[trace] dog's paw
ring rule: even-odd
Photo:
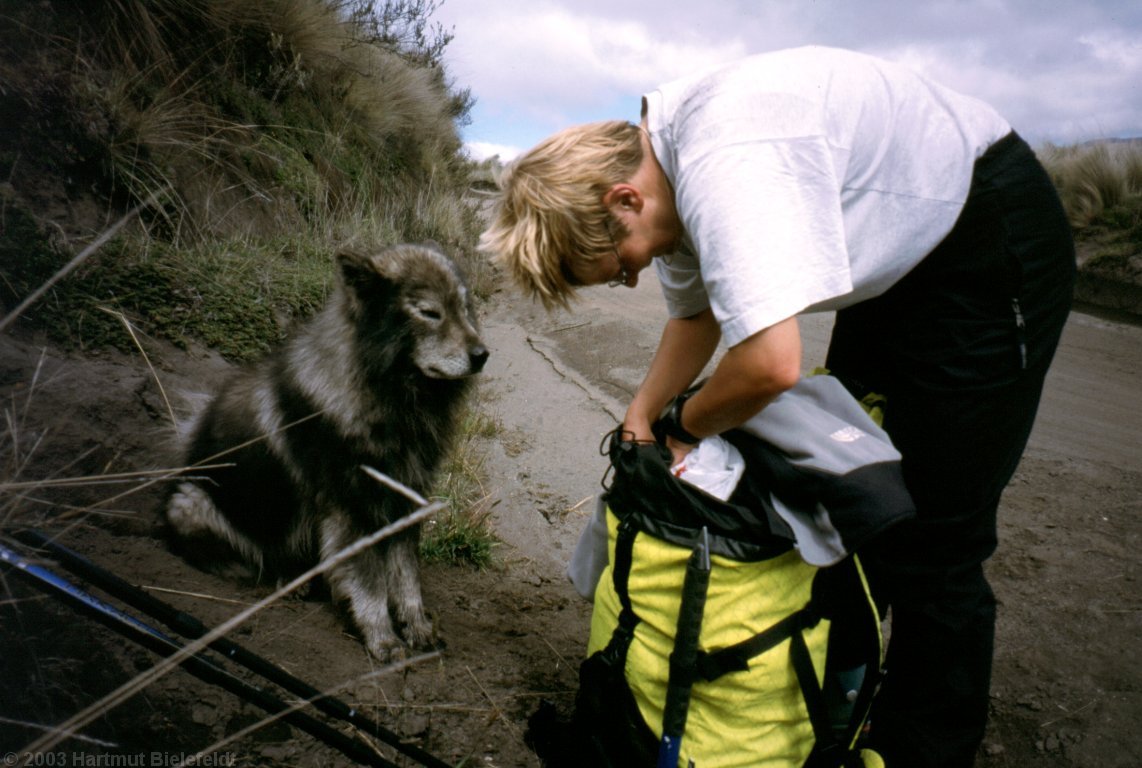
[[[175,492],[170,495],[165,510],[165,519],[172,532],[179,537],[188,538],[204,538],[217,536],[216,526],[212,524],[217,516],[217,511],[208,494],[193,483],[180,483]]]
[[[412,648],[418,650],[433,650],[442,647],[442,642],[432,621],[421,611],[411,620],[406,620],[402,626],[402,633],[407,644]]]
[[[399,641],[379,641],[374,641],[366,642],[366,647],[370,654],[378,661],[383,664],[387,664],[397,662],[407,658],[408,652],[404,645]]]
[[[440,641],[433,622],[426,611],[418,594],[397,604],[394,611],[394,615],[401,635],[410,647],[417,650],[431,650],[440,647]]]
[[[405,645],[395,631],[391,622],[386,614],[383,618],[368,624],[358,624],[364,644],[370,654],[382,663],[396,662],[407,658],[409,654]]]

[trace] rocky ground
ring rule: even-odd
[[[478,403],[499,425],[483,447],[490,516],[500,541],[493,569],[429,566],[424,575],[426,599],[447,644],[440,655],[396,671],[378,669],[338,614],[318,594],[292,597],[269,606],[238,630],[235,639],[321,689],[338,687],[337,695],[453,766],[538,766],[524,739],[527,718],[544,698],[568,707],[587,636],[590,607],[573,592],[562,573],[606,468],[597,444],[618,419],[653,350],[661,315],[653,284],[632,291],[593,290],[576,312],[547,315],[505,291],[485,307],[484,329],[493,354],[482,380]],[[1142,679],[1138,555],[1142,525],[1142,408],[1142,328],[1077,312],[1069,326],[1028,453],[1003,501],[1001,547],[989,570],[1002,604],[990,729],[978,763],[982,768],[1131,768],[1142,764]],[[5,412],[3,528],[36,524],[105,567],[211,624],[218,624],[270,591],[202,574],[169,552],[156,525],[162,487],[105,481],[16,487],[12,481],[76,478],[174,465],[169,419],[157,380],[166,392],[207,390],[228,365],[209,354],[147,344],[154,374],[140,357],[108,352],[69,356],[20,335],[0,337],[0,391]],[[57,602],[41,597],[8,574],[0,587],[0,751],[19,749],[153,663],[155,658]],[[93,765],[100,754],[177,755],[203,749],[235,765],[307,766],[348,764],[346,759],[296,729],[278,722],[223,746],[213,746],[261,717],[253,707],[177,669],[31,763],[37,765]],[[818,365],[828,330],[827,317],[805,322],[806,366]],[[383,746],[380,752],[399,765],[415,764]]]

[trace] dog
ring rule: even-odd
[[[184,472],[165,507],[166,521],[183,553],[200,565],[221,553],[252,568],[258,577],[294,575],[412,511],[413,502],[366,475],[361,466],[368,465],[424,495],[455,433],[465,397],[490,354],[479,333],[473,302],[460,269],[434,245],[397,245],[374,252],[346,251],[336,257],[338,281],[326,306],[278,351],[229,379],[188,427]],[[369,651],[383,661],[405,654],[397,626],[409,647],[423,649],[437,646],[436,633],[422,603],[418,560],[419,526],[387,539],[328,571],[327,578],[335,602],[345,604]]]

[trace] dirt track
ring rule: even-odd
[[[426,599],[448,644],[441,658],[403,672],[364,679],[374,665],[334,612],[322,600],[290,599],[264,612],[240,632],[239,640],[320,687],[355,679],[340,695],[454,765],[537,766],[523,739],[526,719],[543,696],[566,708],[576,684],[575,669],[586,639],[589,608],[571,590],[562,573],[606,466],[596,447],[618,419],[657,342],[663,310],[652,280],[634,291],[593,289],[573,314],[548,315],[508,293],[498,294],[488,306],[483,324],[493,354],[483,378],[480,405],[497,419],[501,429],[487,447],[487,481],[494,524],[503,544],[491,573],[433,566],[425,575]],[[1142,624],[1137,581],[1142,485],[1142,329],[1075,313],[1067,329],[1029,451],[1002,504],[1001,548],[989,569],[1002,603],[993,698],[993,724],[979,763],[983,768],[1134,768],[1142,763],[1142,667],[1138,655]],[[146,367],[135,357],[107,353],[83,358],[48,354],[29,399],[40,347],[0,337],[0,385],[27,452],[41,434],[23,477],[67,476],[159,465],[168,459],[164,407]],[[8,580],[13,602],[0,604],[0,719],[45,725],[60,721],[150,663],[149,656]],[[53,506],[29,502],[2,521],[9,526],[31,522],[62,532],[66,542],[136,583],[181,593],[155,593],[213,624],[266,593],[266,588],[238,585],[199,573],[168,553],[154,524],[160,489],[148,489],[111,504],[116,514],[70,514],[58,504],[87,505],[112,495],[105,486],[44,493]],[[178,671],[89,728],[87,735],[118,747],[65,741],[66,753],[184,751],[205,747],[257,718],[252,709]],[[242,765],[343,765],[343,760],[311,739],[278,723],[225,748]],[[158,347],[151,351],[167,389],[206,387],[226,369],[223,362]],[[828,317],[803,322],[807,368],[820,363],[828,333]],[[19,747],[37,735],[37,729],[0,721],[0,747]]]

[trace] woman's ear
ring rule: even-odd
[[[612,186],[604,193],[603,198],[604,207],[611,211],[614,215],[618,216],[627,211],[640,212],[644,204],[644,199],[640,190],[631,183],[619,183]]]

